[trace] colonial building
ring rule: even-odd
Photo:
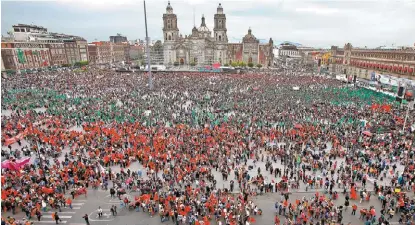
[[[51,61],[51,65],[59,65],[68,64],[68,62],[66,54],[65,47],[63,41],[62,43],[56,42],[58,43],[51,43],[47,44],[47,46],[49,49],[50,57]]]
[[[301,58],[300,52],[299,51],[296,45],[293,44],[288,42],[284,42],[282,43],[276,47],[276,51],[279,58],[284,58],[282,57],[291,58]]]
[[[14,70],[45,67],[52,65],[47,44],[43,43],[27,42],[2,42],[1,45],[1,55],[4,65],[4,69],[9,69]]]
[[[64,46],[67,60],[68,64],[70,64],[72,65],[80,61],[80,59],[79,50],[75,40],[64,40]]]
[[[335,72],[367,79],[372,79],[373,75],[389,75],[404,78],[415,79],[415,49],[411,48],[388,49],[380,48],[373,49],[361,48],[354,48],[350,43],[346,43],[343,49],[336,46],[331,46],[331,57],[329,69],[333,72]]]
[[[75,39],[76,44],[79,52],[79,57],[80,61],[88,61],[88,44],[86,40],[84,39]]]
[[[182,65],[210,65],[214,63],[226,64],[238,61],[242,61],[246,63],[261,64],[267,66],[273,65],[273,54],[272,52],[273,42],[271,38],[267,44],[261,44],[257,38],[252,33],[250,28],[243,39],[242,43],[228,43],[226,19],[221,3],[217,8],[217,12],[214,16],[214,21],[213,36],[211,31],[206,25],[205,17],[202,15],[200,28],[193,27],[190,35],[185,35],[179,34],[179,30],[177,24],[177,15],[173,13],[173,9],[169,2],[166,9],[166,13],[163,16],[163,34],[164,38],[163,49],[163,60],[165,65],[181,64]]]
[[[2,58],[6,58],[4,63],[5,69],[10,69],[14,70],[19,69],[31,69],[48,66],[59,66],[65,64],[75,64],[76,62],[88,60],[87,44],[86,40],[78,36],[55,33],[48,32],[46,28],[40,26],[23,24],[13,25],[13,29],[10,33],[8,38],[2,38],[2,48],[1,52]]]
[[[111,52],[112,47],[110,42],[101,41],[99,42],[93,42],[90,44],[88,46],[89,60],[90,64],[107,64],[112,62],[113,56]]]
[[[112,43],[110,43],[111,49],[111,63],[124,61],[126,60],[125,53],[125,45],[121,43],[116,43],[118,44]]]

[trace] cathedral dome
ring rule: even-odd
[[[203,14],[202,16],[202,21],[201,25],[198,29],[199,32],[209,32],[209,30],[205,23],[205,18]]]
[[[198,31],[201,32],[209,32],[209,30],[206,26],[202,26],[198,28]]]
[[[257,42],[257,39],[256,38],[252,33],[251,27],[250,29],[249,27],[248,34],[246,34],[243,38],[243,42]]]

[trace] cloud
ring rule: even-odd
[[[297,7],[296,12],[307,12],[311,13],[327,15],[330,14],[338,13],[339,11],[338,9],[332,8],[325,8],[313,7],[310,7],[306,8],[298,8]]]
[[[368,46],[375,47],[386,44],[407,45],[413,45],[415,34],[415,1],[409,0],[365,0],[361,1],[353,0],[227,0],[220,1],[202,0],[171,0],[171,4],[178,18],[178,24],[180,31],[183,35],[190,34],[194,23],[199,27],[201,15],[205,15],[207,25],[213,34],[213,18],[218,4],[222,3],[227,19],[228,36],[237,40],[243,38],[250,26],[256,38],[265,39],[271,37],[276,41],[290,41],[309,46],[326,47],[332,45],[342,46],[349,41],[355,46]],[[2,31],[3,35],[14,23],[34,23],[47,27],[52,31],[67,33],[83,36],[90,41],[96,39],[107,40],[109,36],[118,33],[122,33],[130,39],[143,39],[145,35],[143,1],[131,0],[60,0],[52,2],[2,2]],[[167,0],[146,0],[149,36],[154,40],[162,37],[162,17],[167,5]]]

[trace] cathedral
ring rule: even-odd
[[[214,16],[214,23],[213,34],[206,25],[204,16],[202,16],[200,28],[193,27],[191,34],[183,36],[179,33],[177,15],[173,13],[173,9],[169,1],[164,15],[163,13],[163,33],[164,37],[163,50],[164,65],[195,65],[199,66],[210,65],[217,63],[230,65],[233,62],[239,62],[252,63],[255,65],[260,64],[265,67],[273,65],[273,41],[271,37],[267,44],[260,43],[258,39],[252,34],[250,27],[247,34],[243,37],[242,43],[229,43],[227,35],[226,16],[221,5],[217,6],[217,12]]]

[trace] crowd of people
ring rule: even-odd
[[[415,113],[405,114],[406,110],[387,95],[345,84],[330,78],[314,75],[301,69],[287,72],[265,70],[241,74],[215,74],[195,72],[161,72],[154,74],[154,90],[148,90],[146,73],[130,74],[104,70],[91,69],[86,72],[49,72],[2,78],[2,156],[13,164],[27,156],[34,158],[30,162],[16,169],[2,167],[1,187],[2,211],[13,215],[1,220],[6,224],[18,224],[12,216],[19,211],[24,211],[28,222],[33,218],[42,219],[42,212],[49,210],[59,211],[60,207],[71,206],[71,201],[79,195],[86,195],[90,188],[103,188],[123,201],[123,207],[146,212],[151,216],[159,215],[161,223],[169,219],[178,224],[208,224],[245,225],[254,223],[263,213],[256,196],[264,194],[282,196],[275,204],[274,224],[348,224],[343,218],[346,208],[351,207],[350,214],[355,215],[359,201],[380,201],[383,210],[378,213],[373,207],[360,209],[360,218],[367,224],[386,224],[396,213],[401,223],[410,224],[414,222],[415,203],[413,196],[415,191],[414,160],[414,134],[411,126],[415,121]],[[314,193],[312,198],[295,199],[290,194],[300,189]],[[340,195],[346,195],[344,204],[335,204]],[[139,164],[144,169],[135,171],[130,169],[132,164]],[[260,163],[265,163],[265,171],[261,168]]]

